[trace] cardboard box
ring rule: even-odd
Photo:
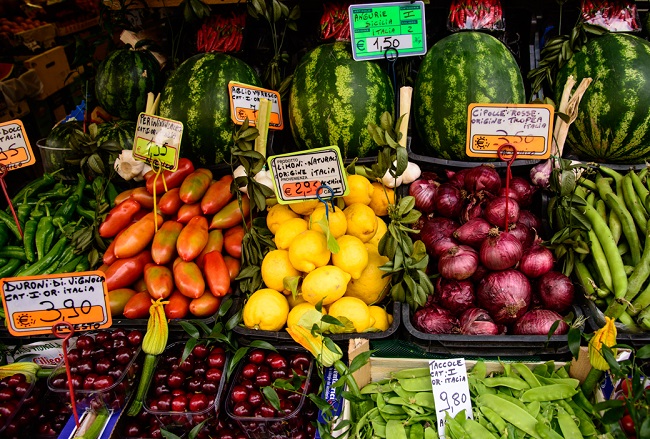
[[[9,107],[5,106],[3,102],[0,106],[0,123],[9,121],[11,120],[20,119],[29,114],[29,107],[26,101],[19,101],[15,106]]]
[[[54,45],[54,41],[56,36],[56,27],[52,24],[47,24],[42,26],[32,29],[17,33],[16,36],[17,37],[24,42],[35,41],[39,43],[44,48],[49,49]]]
[[[24,66],[28,69],[34,69],[43,84],[43,89],[39,99],[44,99],[61,89],[68,84],[72,82],[73,77],[67,77],[70,73],[70,69],[63,46],[57,46],[41,54],[28,59],[24,61]]]

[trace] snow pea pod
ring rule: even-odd
[[[401,421],[395,420],[388,420],[386,426],[386,437],[393,439],[408,439],[406,433],[405,428]]]
[[[571,386],[564,384],[551,384],[545,386],[532,389],[525,391],[522,395],[521,400],[525,402],[540,401],[547,401],[562,400],[568,398],[570,398],[578,392]]]
[[[483,381],[484,384],[489,387],[506,387],[512,389],[519,390],[523,390],[530,389],[530,386],[527,382],[520,378],[514,377],[493,377],[489,378],[485,378]]]
[[[579,439],[583,439],[582,433],[573,419],[562,407],[558,407],[557,414],[558,423],[562,432],[562,435],[566,438]]]
[[[523,431],[537,439],[541,439],[535,428],[537,420],[533,417],[524,409],[496,395],[485,394],[487,395],[480,395],[477,399],[478,405],[484,405],[493,410],[506,421]]]

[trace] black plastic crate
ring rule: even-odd
[[[619,322],[616,323],[617,331],[617,343],[624,344],[634,347],[636,349],[640,348],[650,343],[650,332],[646,331],[633,331]],[[582,304],[582,309],[584,314],[587,319],[587,326],[590,332],[594,332],[604,326],[605,322],[604,315],[602,311],[598,309],[594,303],[585,299]]]

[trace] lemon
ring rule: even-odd
[[[315,306],[321,299],[323,305],[328,305],[339,299],[345,294],[347,286],[351,278],[350,275],[339,268],[331,265],[325,265],[310,272],[304,279],[302,285],[302,295],[305,300]]]
[[[295,237],[289,247],[289,258],[291,263],[295,269],[304,272],[310,272],[316,268],[328,264],[331,254],[328,249],[325,235],[314,230],[306,230]]]
[[[347,207],[348,206],[357,203],[368,205],[371,201],[372,196],[375,189],[368,179],[360,175],[350,175],[347,177],[349,189],[349,195],[342,197]]]
[[[347,227],[347,221],[344,213],[340,208],[332,209],[332,207],[328,205],[328,220],[330,233],[334,238],[338,238],[346,233]],[[311,213],[309,221],[309,228],[324,233],[321,227],[317,222],[323,218],[326,214],[325,206],[322,204]]]
[[[384,308],[376,305],[373,305],[368,307],[371,315],[374,320],[372,327],[381,331],[386,331],[392,323],[392,315],[388,314]]]
[[[262,278],[266,286],[275,290],[280,291],[284,290],[283,280],[285,277],[296,276],[300,276],[300,272],[294,268],[289,259],[289,255],[287,250],[274,250],[267,253],[262,262],[261,269]]]
[[[250,329],[256,329],[270,331],[278,331],[282,329],[286,323],[289,312],[289,305],[285,296],[274,289],[266,288],[257,291],[249,297],[243,309],[243,315],[244,325]]]
[[[299,217],[299,215],[294,212],[286,205],[276,204],[269,209],[266,220],[267,226],[274,235],[277,231],[278,227],[286,221],[290,219]]]
[[[332,255],[332,264],[340,268],[344,271],[351,275],[352,279],[358,279],[368,263],[368,252],[364,244],[359,238],[349,235],[344,235],[337,239],[337,243],[339,244],[339,252]]]
[[[374,212],[378,216],[384,216],[388,214],[388,204],[395,204],[395,195],[393,189],[384,187],[381,183],[373,182],[372,185],[374,188],[369,206]]]
[[[366,205],[359,203],[355,203],[345,208],[343,212],[344,212],[347,222],[347,234],[358,237],[362,242],[366,242],[370,241],[377,231],[377,217],[371,208]]]
[[[306,302],[303,297],[302,294],[298,294],[294,299],[294,297],[292,293],[286,294],[286,292],[285,292],[290,308],[292,308],[302,303],[306,303]]]
[[[366,248],[368,251],[368,263],[358,279],[352,279],[348,285],[346,296],[359,298],[368,305],[378,302],[385,297],[388,290],[387,285],[390,281],[390,276],[383,278],[382,277],[386,272],[379,269],[379,267],[388,262],[388,258],[379,254],[377,249],[366,243]]]
[[[275,234],[274,240],[278,249],[288,249],[291,243],[296,236],[308,229],[308,222],[303,219],[298,217],[299,218],[293,218],[286,221],[279,225]]]
[[[339,299],[329,306],[328,313],[335,318],[345,317],[352,322],[357,332],[362,332],[371,327],[374,322],[368,306],[360,299],[346,296]]]
[[[307,200],[296,203],[290,204],[289,206],[292,211],[299,215],[310,215],[319,204],[323,204],[319,200]]]
[[[381,239],[385,234],[387,231],[387,226],[383,219],[379,218],[377,218],[377,230],[375,234],[366,244],[370,244],[377,248]]]
[[[289,313],[287,320],[286,327],[297,325],[300,320],[305,313],[312,310],[316,311],[315,306],[307,302],[303,302],[293,307]],[[321,310],[322,314],[327,314],[324,308]]]

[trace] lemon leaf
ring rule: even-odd
[[[330,325],[329,330],[332,334],[345,333],[352,333],[357,332],[354,325],[352,321],[347,318],[343,316],[336,316],[340,323],[340,325]]]
[[[299,283],[301,278],[301,276],[287,276],[283,278],[283,285],[285,289],[291,291],[293,298],[295,299],[299,293],[298,290]]]
[[[321,228],[325,233],[327,241],[328,250],[332,253],[337,254],[340,250],[340,248],[337,241],[332,235],[330,231],[328,218],[323,217],[316,222]]]

